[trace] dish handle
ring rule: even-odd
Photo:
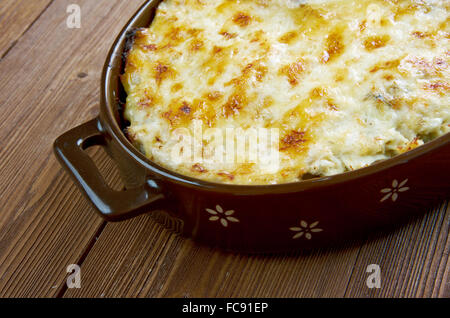
[[[54,151],[57,158],[63,166],[70,174],[82,191],[104,218],[109,221],[118,221],[134,217],[140,214],[147,213],[152,210],[163,208],[165,201],[164,195],[160,193],[160,189],[151,187],[146,183],[140,187],[121,191],[116,191],[110,188],[107,184],[94,163],[85,150],[93,146],[106,146],[105,134],[101,130],[99,119],[97,118],[68,131],[57,139],[54,144]]]

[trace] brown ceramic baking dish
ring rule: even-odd
[[[133,146],[123,133],[124,123],[121,117],[121,101],[124,97],[119,77],[123,69],[123,55],[129,34],[133,29],[150,25],[159,1],[152,0],[144,4],[119,35],[108,56],[102,78],[100,116],[68,132],[57,139],[54,146],[56,156],[74,179],[76,183],[104,218],[109,221],[119,221],[144,213],[152,213],[156,219],[173,230],[207,244],[228,249],[252,252],[279,251],[326,246],[376,230],[380,230],[405,220],[407,216],[420,213],[435,202],[450,197],[450,134],[446,135],[397,157],[374,164],[369,167],[339,175],[286,184],[261,186],[245,186],[210,183],[181,175],[165,169],[150,161]],[[102,145],[118,166],[127,189],[120,192],[110,189],[84,150],[95,145]]]

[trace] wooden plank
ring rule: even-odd
[[[54,2],[33,25],[0,63],[0,71],[2,75],[0,103],[0,158],[0,207],[0,296],[55,296],[63,290],[67,265],[79,262],[85,255],[104,223],[95,213],[53,157],[52,144],[55,138],[66,130],[95,116],[98,112],[99,88],[101,71],[108,49],[122,26],[141,4],[143,0],[122,1],[118,0],[59,0]],[[82,9],[83,28],[69,30],[66,25],[66,7],[73,3],[79,4]],[[103,154],[93,151],[96,157],[101,163],[112,182],[117,182],[117,176]],[[89,76],[77,76],[83,72]]]
[[[77,264],[90,245],[95,240],[95,236],[104,223],[100,218],[95,216],[91,208],[83,197],[81,197],[65,173],[58,169],[54,158],[50,157],[42,168],[46,173],[37,177],[35,185],[30,190],[30,194],[18,208],[16,215],[13,221],[3,225],[1,230],[0,257],[0,297],[17,297],[54,296],[64,289],[63,281],[66,274],[66,267],[70,264]],[[97,162],[103,162],[102,170],[111,172],[106,176],[113,182],[117,182],[117,173],[113,173],[112,165],[108,162],[105,154],[98,151],[93,155]],[[49,170],[57,172],[53,175]]]
[[[450,247],[449,231],[450,225],[450,209],[447,201],[425,216],[387,235],[373,235],[362,249],[356,262],[355,269],[346,292],[346,297],[450,297],[449,255]],[[381,272],[381,289],[369,289],[365,284],[365,279],[368,275],[365,270],[369,264],[376,264],[380,266]]]
[[[370,290],[366,285],[367,275],[366,271],[367,265],[378,262],[386,271],[383,280],[385,284],[381,290],[384,297],[401,296],[447,296],[443,280],[448,279],[448,210],[442,208],[390,233],[372,237],[366,245],[351,244],[335,250],[329,249],[285,255],[244,255],[224,252],[215,249],[199,246],[193,242],[164,230],[148,216],[118,224],[108,224],[82,265],[82,290],[67,290],[64,297],[344,297],[377,296],[377,291]],[[409,293],[404,293],[405,286],[409,286]]]
[[[117,224],[108,224],[93,247],[82,266],[82,288],[68,290],[64,297],[310,297],[324,297],[343,296],[359,249],[358,245],[352,245],[336,250],[324,250],[306,253],[266,256],[229,253],[198,245],[192,241],[178,236],[164,229],[147,215],[137,219]]]
[[[53,0],[2,0],[0,4],[0,28],[2,35],[0,38],[0,59],[4,56],[9,49],[13,46],[33,23],[41,14]]]
[[[215,250],[204,250],[188,241],[188,249],[184,248],[175,261],[173,271],[166,274],[167,278],[156,280],[144,290],[146,296],[181,297],[320,297],[342,297],[351,273],[351,269],[358,253],[360,247],[356,244],[351,244],[339,249],[324,249],[311,252],[302,252],[285,255],[258,255],[250,256],[235,254],[230,254]],[[157,295],[153,292],[161,284],[161,290]]]
[[[159,267],[161,254],[167,253],[171,246],[167,244],[169,239],[173,239],[173,234],[151,220],[149,216],[142,216],[125,222],[108,224],[98,239],[85,260],[81,266],[82,289],[69,289],[63,297],[126,297],[139,293],[140,285],[144,284],[154,270]]]

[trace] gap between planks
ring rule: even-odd
[[[33,26],[41,17],[53,3],[56,0],[50,0],[50,1],[41,11],[36,17],[15,40],[13,40],[6,50],[4,52],[0,57],[0,62],[6,57],[17,44],[20,40]]]
[[[86,246],[84,251],[80,257],[76,264],[81,267],[92,249],[94,246],[96,242],[107,225],[108,221],[103,221],[100,225],[97,231],[94,235],[91,240]],[[62,281],[64,282],[61,282],[61,288],[57,293],[55,298],[63,298],[65,293],[67,292],[68,287],[66,281]]]

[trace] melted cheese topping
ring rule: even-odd
[[[292,182],[316,176],[326,176],[360,168],[407,151],[450,131],[449,88],[449,63],[450,55],[449,2],[445,0],[302,0],[166,0],[161,3],[151,27],[137,31],[122,80],[128,96],[124,116],[129,121],[128,136],[149,159],[171,170],[205,180],[239,184],[266,184]],[[174,160],[173,152],[185,135],[194,132],[196,122],[202,129],[251,128],[278,129],[277,152],[279,163],[275,170],[268,171],[262,162],[224,162],[220,160]],[[208,141],[202,140],[198,151],[205,156]],[[271,149],[271,144],[267,147],[258,139],[258,148]]]

